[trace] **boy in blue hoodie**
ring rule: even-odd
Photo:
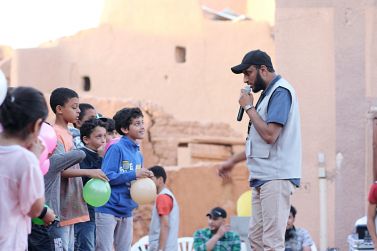
[[[112,251],[114,246],[115,251],[122,251],[130,250],[132,241],[133,231],[133,223],[132,210],[138,206],[131,198],[130,193],[131,181],[141,178],[152,177],[153,173],[147,169],[143,168],[143,158],[137,141],[143,139],[145,131],[143,118],[143,114],[139,108],[124,108],[116,113],[114,117],[116,130],[122,137],[120,141],[110,146],[103,160],[102,166],[102,170],[108,177],[111,188],[111,195],[109,200],[104,206],[96,208],[96,251]]]

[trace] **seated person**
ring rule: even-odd
[[[285,235],[285,250],[288,251],[310,251],[311,247],[314,243],[309,234],[308,231],[302,228],[296,228],[294,225],[295,218],[297,211],[292,205],[290,209],[290,214],[288,219],[286,232]]]
[[[208,228],[197,230],[194,234],[194,241],[193,245],[195,251],[200,251],[204,250],[213,251],[227,250],[238,251],[241,249],[241,243],[239,235],[237,233],[230,231],[230,225],[226,223],[225,218],[226,220],[227,215],[226,211],[222,208],[218,207],[214,207],[207,215],[208,219]]]

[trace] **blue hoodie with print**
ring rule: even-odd
[[[137,144],[126,136],[123,136],[118,142],[110,146],[106,153],[102,163],[102,170],[106,175],[108,177],[111,188],[111,195],[109,201],[103,206],[96,208],[96,212],[104,213],[113,215],[117,217],[131,217],[133,209],[137,207],[137,203],[132,200],[130,194],[131,181],[136,180],[136,170],[141,168],[143,164],[143,157],[140,151],[139,145]]]

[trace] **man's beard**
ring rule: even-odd
[[[253,89],[251,90],[255,93],[259,92],[260,91],[265,89],[265,83],[263,79],[262,79],[260,75],[259,70],[258,70],[255,83]]]

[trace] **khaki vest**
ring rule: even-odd
[[[301,178],[302,155],[301,142],[301,134],[300,117],[297,98],[293,88],[285,79],[281,78],[272,87],[272,88],[257,107],[257,112],[264,121],[266,121],[268,104],[271,97],[276,88],[281,87],[286,88],[290,93],[292,98],[292,102],[287,122],[283,127],[279,136],[274,144],[267,144],[258,133],[253,125],[251,126],[246,145],[246,149],[247,165],[250,172],[249,179],[269,180],[284,179]]]

